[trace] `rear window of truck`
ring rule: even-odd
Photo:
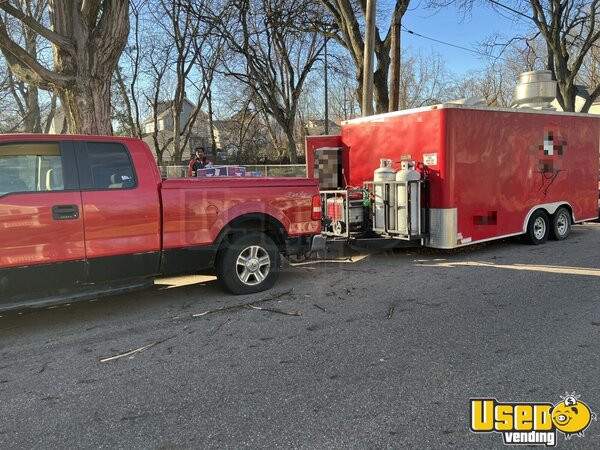
[[[87,149],[94,189],[125,189],[135,187],[136,183],[133,165],[128,152],[123,145],[115,143],[91,142],[87,142]]]

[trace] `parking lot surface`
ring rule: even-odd
[[[248,296],[229,296],[213,277],[199,276],[158,280],[154,289],[48,309],[5,312],[0,319],[0,448],[125,448],[129,449],[248,448],[364,449],[369,448],[503,448],[502,434],[470,432],[470,399],[494,398],[501,402],[560,402],[566,392],[575,392],[595,412],[600,412],[600,223],[575,226],[568,240],[531,247],[513,239],[446,252],[426,249],[344,254],[332,251],[321,260],[285,267],[273,290]],[[600,448],[600,423],[592,421],[584,437],[556,435],[557,448]]]

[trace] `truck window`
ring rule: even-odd
[[[63,170],[60,147],[59,143],[20,143],[0,144],[0,195],[23,192],[60,191],[64,190]]]
[[[132,162],[127,151],[123,145],[116,143],[87,142],[88,154],[92,176],[94,189],[124,189],[136,187],[136,180]]]

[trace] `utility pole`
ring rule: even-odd
[[[328,52],[327,45],[328,39],[326,36],[324,46],[324,90],[325,126],[324,131],[325,135],[329,135],[329,119],[328,96]]]
[[[376,0],[367,0],[365,36],[364,61],[362,100],[362,110],[363,116],[368,116],[373,114],[373,78],[374,56],[375,24],[376,26]]]

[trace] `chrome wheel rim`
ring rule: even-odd
[[[542,217],[538,217],[534,222],[533,227],[533,233],[536,239],[540,240],[543,239],[546,233],[546,222]]]
[[[558,216],[556,220],[556,230],[559,236],[564,236],[568,232],[569,226],[569,219],[566,213],[562,212]]]
[[[239,280],[246,285],[251,286],[258,285],[266,279],[270,271],[270,258],[268,253],[263,247],[253,245],[255,246],[249,246],[242,250],[238,256],[236,263],[236,272]]]

